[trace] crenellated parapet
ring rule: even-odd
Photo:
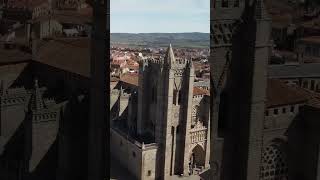
[[[44,110],[37,112],[34,113],[32,119],[33,123],[46,122],[50,121],[54,121],[58,120],[59,116],[59,109],[51,109],[53,110],[46,109],[48,110]]]
[[[28,95],[29,97],[27,90],[23,87],[18,87],[16,88],[12,88],[4,90],[0,95],[0,100],[1,106],[9,106],[25,104],[28,100]]]

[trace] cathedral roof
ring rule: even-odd
[[[38,57],[35,61],[49,65],[57,68],[87,77],[90,77],[90,42],[89,38],[58,38],[56,39],[50,40],[44,43],[39,47],[37,57]]]
[[[8,2],[7,3],[9,7],[16,8],[26,8],[24,7],[32,9],[36,7],[44,4],[48,4],[48,1],[46,0],[8,0]]]
[[[278,106],[289,105],[294,104],[305,103],[311,98],[309,94],[306,91],[301,88],[294,86],[290,86],[284,83],[279,80],[271,79],[268,80],[267,89],[267,100],[266,105],[268,108]]]
[[[137,74],[125,74],[121,76],[120,81],[131,85],[138,86],[138,78],[139,78]]]
[[[320,63],[311,63],[309,64],[289,65],[270,65],[268,68],[268,74],[269,78],[288,78],[307,77],[320,77],[320,70],[319,72],[320,67]]]
[[[17,49],[5,49],[1,47],[0,50],[0,65],[7,64],[17,63],[21,62],[25,62],[30,61],[32,57],[30,53],[28,53],[16,48]],[[1,46],[3,46],[2,44]]]
[[[193,90],[193,94],[194,96],[199,95],[208,95],[209,96],[210,95],[209,91],[198,87],[194,87]]]
[[[93,12],[91,7],[87,7],[87,8],[80,9],[79,11],[65,10],[56,10],[53,15],[56,20],[61,23],[68,23],[83,24],[88,23],[92,21]]]

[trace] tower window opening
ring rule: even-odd
[[[222,0],[222,7],[224,8],[228,8],[228,0]]]
[[[228,122],[227,124],[228,116],[228,106],[229,98],[225,91],[224,93],[223,91],[220,98],[221,98],[219,106],[218,123],[218,136],[220,137],[224,137],[224,134],[228,127]]]
[[[180,126],[178,125],[176,128],[176,133],[179,134],[180,130]]]
[[[283,108],[282,111],[282,113],[286,113],[286,108]]]
[[[157,90],[155,85],[152,89],[152,102],[156,103],[157,101]]]
[[[180,91],[178,91],[178,104],[180,105],[182,101],[182,95]]]
[[[311,80],[311,89],[310,87],[311,90],[315,90],[315,81],[313,80]]]
[[[240,2],[239,1],[241,0],[235,0],[234,3],[234,7],[239,7]]]
[[[179,91],[175,90],[173,92],[173,104],[176,105],[177,105],[177,96],[178,92]]]
[[[294,106],[291,106],[290,112],[294,112]]]

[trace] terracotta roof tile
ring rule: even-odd
[[[82,75],[86,77],[90,77],[90,42],[89,38],[62,38],[60,39],[56,39],[45,42],[39,47],[38,52],[38,57],[36,61],[61,69]]]
[[[122,82],[136,86],[138,86],[138,74],[123,74],[125,75],[121,76],[120,81],[122,81]]]
[[[208,95],[209,96],[210,95],[209,91],[198,87],[194,87],[193,90],[193,94],[194,96],[199,95]]]
[[[307,102],[310,97],[308,95],[305,91],[298,87],[292,87],[288,85],[287,85],[279,80],[271,79],[268,80],[267,93],[267,101],[266,106],[269,107],[280,106],[285,105],[296,104],[304,102]]]

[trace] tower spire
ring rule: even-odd
[[[169,64],[173,64],[171,63],[175,62],[175,58],[171,44],[170,43],[168,49],[167,47],[167,52],[165,58],[166,63]]]
[[[42,98],[42,92],[41,94],[40,89],[38,84],[38,80],[36,78],[34,81],[34,89],[31,96],[30,104],[30,108],[33,110],[39,110],[44,108],[44,104]]]

